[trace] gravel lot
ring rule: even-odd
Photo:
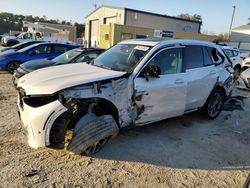
[[[26,138],[20,124],[16,108],[16,92],[11,83],[11,76],[8,74],[0,74],[0,161],[0,187],[207,187],[243,187],[250,172],[250,99],[246,99],[242,100],[244,104],[244,110],[224,111],[215,121],[210,121],[205,119],[196,113],[160,122],[160,123],[128,130],[122,132],[96,155],[92,157],[81,156],[68,153],[67,151],[44,148],[36,150],[29,148],[26,143]],[[236,91],[237,95],[248,95],[247,92]]]

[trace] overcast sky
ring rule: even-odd
[[[38,16],[45,16],[50,19],[55,19],[71,21],[82,23],[84,23],[84,17],[92,11],[94,10],[94,4],[97,4],[97,6],[106,5],[124,7],[147,11],[162,14],[166,14],[170,16],[175,16],[182,13],[197,14],[202,15],[203,23],[202,30],[206,30],[209,32],[215,32],[216,34],[228,32],[234,4],[236,9],[233,27],[236,27],[242,25],[247,24],[250,17],[250,0],[0,0],[0,12],[8,12],[18,14]]]

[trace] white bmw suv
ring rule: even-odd
[[[28,144],[34,148],[42,147],[65,148],[76,153],[94,154],[112,137],[118,134],[119,130],[128,126],[138,126],[185,114],[200,109],[208,119],[215,119],[220,113],[223,105],[230,94],[233,82],[229,59],[225,56],[221,49],[214,44],[209,42],[188,40],[172,40],[144,39],[142,40],[132,40],[124,41],[112,47],[89,64],[76,64],[64,65],[37,70],[24,76],[19,80],[17,88],[19,92],[18,101],[18,107],[21,120],[27,132]]]

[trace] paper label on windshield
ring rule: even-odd
[[[147,51],[149,48],[150,47],[142,46],[137,46],[133,49],[144,51]]]

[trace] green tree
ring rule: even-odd
[[[202,18],[201,15],[196,14],[192,15],[191,15],[187,13],[184,13],[177,15],[177,17],[189,20],[197,21],[202,22]]]

